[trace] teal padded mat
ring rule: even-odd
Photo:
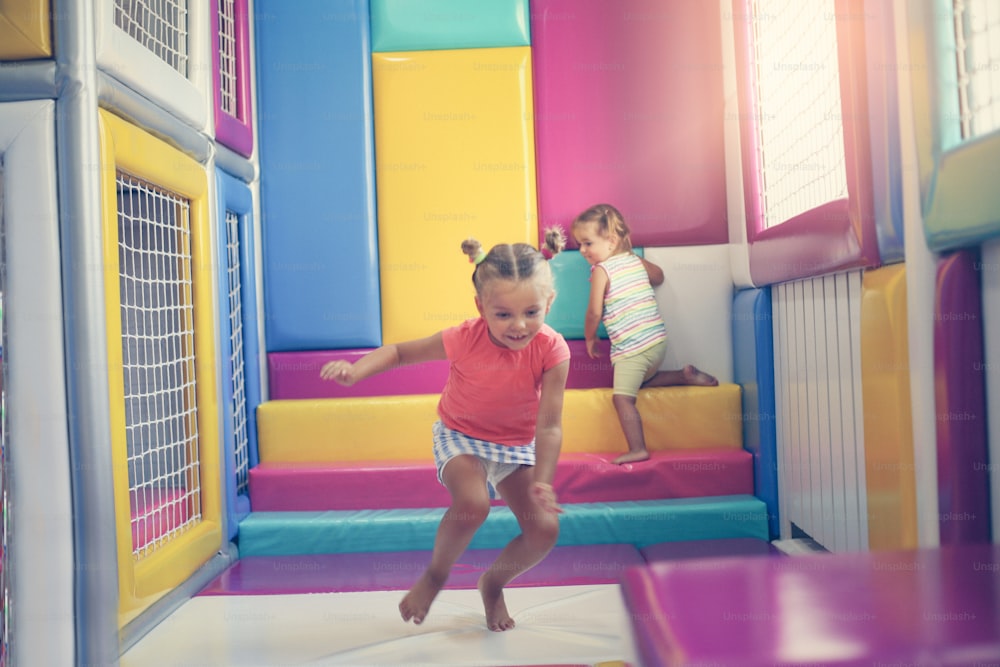
[[[751,537],[768,540],[767,511],[763,501],[748,495],[661,500],[571,504],[563,507],[559,545],[630,544],[638,548],[664,542]],[[306,512],[254,512],[240,522],[239,547],[241,557],[333,553],[400,551],[432,548],[437,527],[445,510],[441,508],[415,509]],[[519,532],[516,520],[506,506],[495,506],[473,539],[470,548],[486,549],[502,547]]]
[[[530,26],[528,0],[404,0],[372,0],[370,5],[372,52],[384,52],[525,46],[530,46]]]

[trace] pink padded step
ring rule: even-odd
[[[402,461],[361,463],[261,463],[249,472],[251,506],[254,511],[308,511],[444,507],[449,504],[449,494],[437,480],[435,468],[431,462]],[[714,448],[655,452],[649,461],[619,466],[610,462],[618,454],[564,454],[559,461],[554,483],[561,504],[753,494],[752,454],[742,449]]]
[[[366,349],[348,350],[273,352],[268,354],[268,365],[270,398],[274,400],[424,394],[440,393],[447,378],[448,362],[442,361],[398,368],[368,379],[351,387],[343,387],[335,382],[322,380],[319,376],[320,368],[329,361],[340,359],[355,361],[371,350]],[[585,340],[568,340],[571,352],[570,370],[566,387],[578,389],[612,386],[613,370],[609,358],[591,359],[587,356]]]

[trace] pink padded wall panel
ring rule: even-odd
[[[532,44],[534,73],[536,151],[540,226],[568,225],[577,213],[599,201],[616,204],[632,227],[634,246],[718,244],[728,242],[723,133],[723,79],[719,3],[648,0],[533,0],[532,5]]]

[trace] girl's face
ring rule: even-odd
[[[554,297],[548,290],[544,290],[532,280],[511,281],[503,279],[492,281],[482,295],[475,298],[478,311],[487,323],[491,340],[498,346],[514,350],[524,349],[541,329]]]
[[[611,234],[604,236],[600,236],[598,223],[592,222],[575,225],[573,229],[573,235],[580,247],[580,253],[591,265],[595,265],[606,260],[617,252],[619,243],[617,235]]]

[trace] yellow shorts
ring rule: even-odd
[[[663,340],[652,347],[638,353],[619,359],[614,363],[613,384],[613,394],[637,397],[638,391],[642,384],[657,372],[665,357],[667,342]]]

